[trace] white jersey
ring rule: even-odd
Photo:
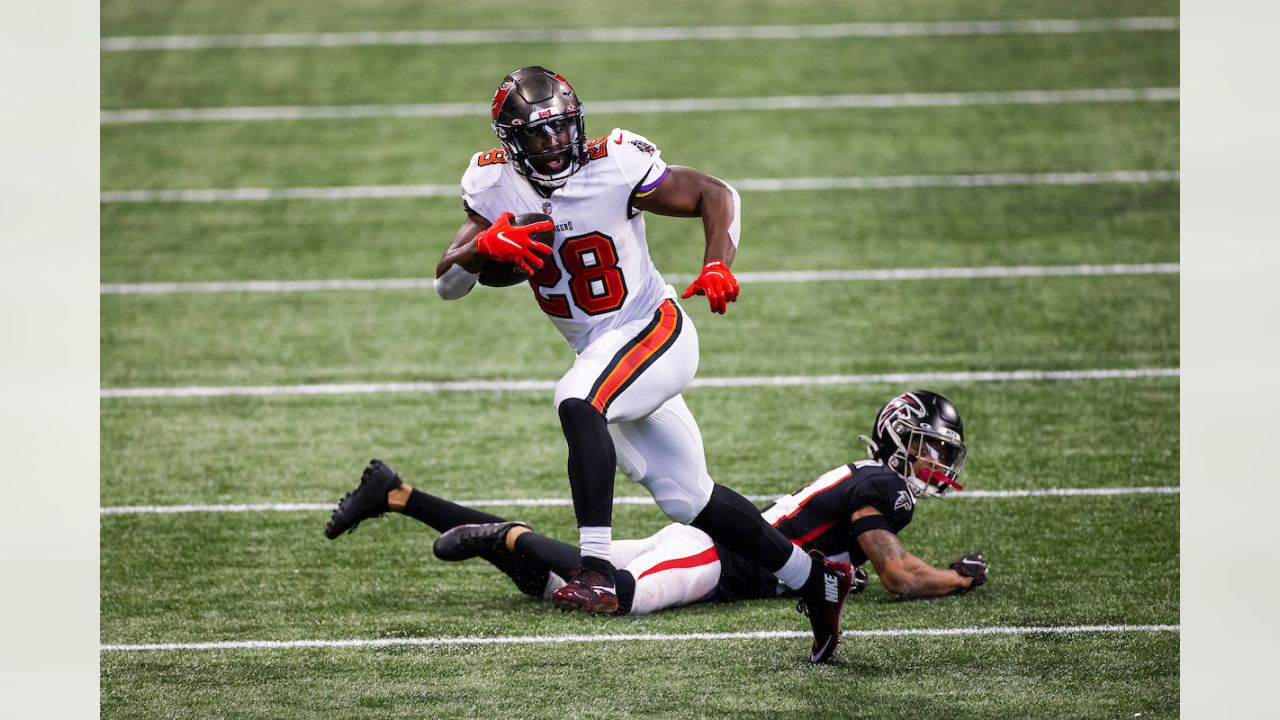
[[[540,212],[551,216],[555,222],[554,255],[531,280],[536,301],[578,354],[597,338],[611,329],[631,321],[651,317],[664,298],[675,297],[675,290],[667,285],[650,260],[642,214],[632,209],[631,203],[656,189],[669,171],[657,148],[641,136],[616,128],[610,134],[587,143],[587,162],[547,199],[541,196],[524,178],[517,174],[500,149],[474,154],[462,179],[462,196],[467,209],[493,222],[502,212],[523,213]]]

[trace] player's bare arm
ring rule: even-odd
[[[686,299],[695,295],[705,295],[713,312],[723,314],[729,302],[736,301],[740,287],[729,268],[735,256],[740,225],[738,196],[734,190],[720,180],[690,168],[670,165],[668,174],[656,190],[644,197],[637,197],[633,203],[634,208],[659,214],[678,217],[702,217],[706,242],[702,272],[680,296]]]
[[[436,267],[436,278],[442,277],[453,265],[459,265],[465,270],[471,273],[478,273],[487,259],[477,251],[475,240],[476,236],[491,225],[489,221],[477,214],[469,213],[464,222],[455,234],[449,246],[443,254]]]
[[[735,219],[735,206],[732,189],[722,181],[692,168],[672,165],[668,176],[654,192],[642,198],[636,198],[632,206],[638,210],[674,217],[702,217],[706,242],[703,264],[718,260],[727,267],[731,266],[736,253],[736,247],[730,235],[730,227]]]
[[[892,593],[908,597],[937,597],[969,589],[974,580],[955,571],[934,568],[904,549],[894,533],[881,529],[875,529],[860,534],[857,539],[860,546],[874,565],[884,587]],[[853,512],[853,520],[881,513],[873,508],[865,507]]]
[[[514,214],[504,211],[492,224],[476,213],[468,213],[467,219],[457,232],[437,266],[437,273],[434,285],[437,292],[443,299],[452,300],[466,295],[478,280],[480,271],[489,260],[516,265],[528,277],[543,265],[545,255],[551,252],[551,247],[533,238],[534,233],[550,231],[553,226],[549,219],[522,226],[513,226]]]

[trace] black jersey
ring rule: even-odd
[[[851,517],[856,510],[869,506],[877,510],[886,522],[863,529],[887,529],[897,535],[911,520],[916,499],[901,476],[878,460],[865,460],[834,469],[793,493],[779,498],[761,511],[765,518],[789,539],[806,551],[816,548],[830,559],[847,560],[857,567],[869,559],[859,545],[853,532]],[[716,544],[721,561],[721,577],[716,592],[717,599],[728,601],[776,596],[783,588],[772,573]]]

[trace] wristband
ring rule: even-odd
[[[740,197],[736,189],[726,183],[732,195],[733,201],[733,218],[727,232],[733,245],[737,249],[740,239],[740,227],[741,209]]]
[[[472,273],[468,271],[459,264],[453,264],[443,274],[435,279],[433,285],[436,292],[443,300],[452,300],[460,298],[466,295],[476,283],[480,273]]]

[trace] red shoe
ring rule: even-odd
[[[585,568],[580,565],[576,568],[566,584],[555,591],[551,598],[552,604],[564,611],[583,610],[595,614],[616,614],[620,608],[614,581],[603,573],[595,570]]]
[[[798,611],[809,617],[814,636],[810,660],[814,664],[825,662],[832,657],[840,641],[840,619],[844,602],[850,592],[853,580],[853,569],[851,563],[827,560],[819,551],[811,550],[809,554],[823,564],[821,582],[811,583],[798,603]]]

